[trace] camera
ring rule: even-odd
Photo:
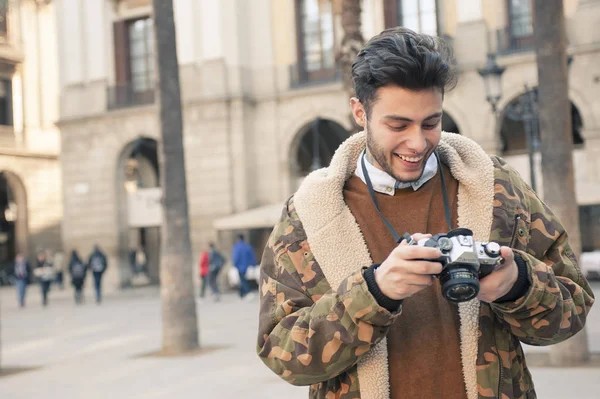
[[[458,303],[468,301],[477,296],[479,292],[479,279],[489,275],[503,259],[500,255],[500,245],[495,242],[478,242],[473,240],[473,232],[466,228],[456,228],[445,234],[439,234],[430,238],[425,238],[415,242],[408,242],[412,245],[437,248],[441,251],[442,255],[436,259],[418,259],[441,263],[443,268],[440,274],[435,276],[440,280],[442,294],[447,300]]]

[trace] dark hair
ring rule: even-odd
[[[238,238],[240,241],[244,241],[244,236],[243,234],[239,234],[238,237]]]
[[[419,34],[407,28],[395,27],[384,31],[371,39],[359,53],[352,67],[352,74],[355,92],[369,116],[372,102],[376,99],[376,92],[381,87],[391,85],[413,90],[419,90],[437,87],[444,92],[452,89],[456,84],[457,78],[454,59],[451,48],[440,38],[424,34]]]

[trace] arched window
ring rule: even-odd
[[[503,153],[507,155],[514,155],[527,152],[528,150],[527,132],[523,114],[529,112],[534,112],[527,109],[533,105],[535,107],[537,103],[537,89],[534,89],[529,100],[526,96],[530,95],[525,93],[511,101],[505,108],[503,112],[502,122],[500,131]],[[571,102],[572,129],[573,137],[573,142],[575,146],[580,146],[584,144],[584,139],[582,135],[583,123],[580,113],[575,105]],[[538,141],[544,138],[540,137],[539,120],[535,118],[529,123],[534,141]]]
[[[28,225],[27,221],[28,213],[25,187],[19,177],[12,172],[0,171],[0,270],[4,270],[9,276],[12,272],[10,269],[17,253],[28,255]]]
[[[460,134],[460,130],[457,125],[453,118],[445,111],[444,112],[442,118],[442,130],[446,132],[448,132]]]
[[[349,137],[349,133],[339,124],[330,120],[318,118],[303,128],[299,133],[299,144],[293,155],[295,163],[294,168],[297,175],[301,176],[305,176],[315,169],[328,166],[334,153],[342,142]]]

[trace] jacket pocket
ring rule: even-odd
[[[530,223],[525,215],[520,213],[516,213],[514,217],[513,229],[509,247],[519,250],[526,251],[530,238]]]

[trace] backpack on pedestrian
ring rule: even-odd
[[[85,276],[85,271],[86,273],[85,265],[81,262],[74,262],[72,266],[71,274],[73,279],[82,280]]]
[[[209,255],[209,271],[212,273],[218,273],[222,268],[225,263],[225,260],[223,256],[220,252],[216,250],[212,250]]]
[[[96,273],[100,273],[104,272],[105,268],[105,263],[102,257],[98,255],[96,255],[92,257],[90,264],[92,271]]]

